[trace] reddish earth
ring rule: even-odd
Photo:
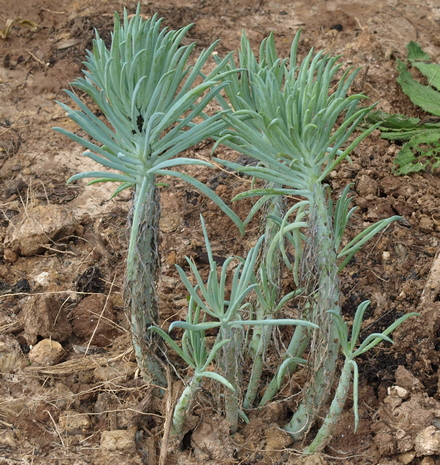
[[[279,429],[287,419],[293,403],[275,402],[232,437],[202,391],[193,415],[198,419],[184,447],[159,458],[166,407],[137,376],[122,298],[126,236],[125,226],[130,198],[128,192],[110,201],[111,186],[86,187],[83,183],[65,185],[70,175],[94,166],[81,155],[83,149],[52,130],[56,126],[77,130],[55,101],[68,102],[62,90],[79,75],[96,28],[105,40],[111,35],[114,11],[135,10],[134,2],[45,0],[14,2],[6,0],[1,10],[0,27],[4,28],[0,44],[0,242],[2,249],[0,271],[0,464],[150,464],[163,463],[260,464],[303,463],[298,454],[302,444],[293,444]],[[352,181],[356,211],[347,235],[353,236],[376,220],[400,213],[406,221],[393,224],[364,248],[343,274],[343,312],[348,321],[361,301],[371,299],[362,334],[381,331],[404,313],[418,311],[422,317],[410,320],[394,333],[395,346],[383,343],[360,360],[360,429],[354,434],[351,401],[325,454],[308,459],[308,464],[440,464],[439,336],[440,332],[440,262],[438,258],[440,231],[440,177],[428,172],[402,177],[393,175],[393,160],[399,147],[382,139],[376,131],[352,155],[353,164],[342,164],[329,180],[336,194]],[[350,66],[363,67],[352,88],[364,93],[384,111],[424,117],[396,85],[395,59],[406,57],[405,44],[414,39],[438,62],[440,55],[440,8],[436,0],[418,1],[296,1],[246,0],[235,2],[176,0],[167,2],[142,2],[142,13],[163,15],[165,24],[175,29],[194,22],[189,36],[201,49],[220,38],[219,53],[237,49],[243,28],[255,48],[273,30],[280,55],[286,56],[297,28],[303,29],[299,53],[303,56],[311,47],[342,56]],[[198,217],[204,213],[216,256],[244,255],[254,239],[251,231],[243,238],[219,211],[183,183],[170,180],[170,188],[162,192],[161,242],[162,272],[160,299],[162,321],[173,320],[186,305],[186,294],[175,271],[186,255],[196,257],[203,242]],[[199,170],[199,177],[227,201],[243,188],[244,179],[216,172]],[[208,157],[212,146],[200,143],[189,155]],[[233,206],[244,217],[250,203]],[[16,22],[7,30],[6,25],[18,17],[29,22]],[[290,389],[300,381],[300,374],[286,389]],[[234,156],[223,148],[218,156]]]

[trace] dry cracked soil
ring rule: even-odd
[[[8,0],[0,2],[0,363],[0,464],[9,464],[209,464],[440,464],[440,384],[438,375],[440,335],[440,179],[435,171],[400,177],[394,174],[393,160],[399,148],[374,132],[353,152],[352,163],[343,163],[327,180],[336,196],[350,182],[356,210],[347,233],[348,239],[377,220],[399,213],[405,220],[393,224],[367,244],[342,274],[343,316],[349,323],[359,303],[369,298],[372,302],[362,328],[362,335],[380,331],[404,314],[417,310],[421,317],[410,319],[393,334],[394,344],[382,344],[359,359],[359,392],[360,426],[356,435],[353,430],[352,398],[326,451],[304,461],[298,456],[303,444],[292,443],[280,428],[294,409],[301,386],[301,373],[289,381],[279,399],[261,411],[249,412],[250,422],[242,425],[233,437],[212,404],[208,389],[201,389],[192,413],[189,431],[180,447],[167,450],[163,430],[172,395],[163,400],[138,375],[131,346],[122,293],[126,247],[126,221],[131,199],[129,192],[111,200],[111,185],[86,186],[81,182],[65,184],[70,175],[93,168],[93,162],[81,156],[81,147],[51,129],[55,126],[78,131],[55,101],[69,102],[63,91],[81,72],[86,50],[91,48],[95,28],[106,41],[111,37],[114,11],[135,11],[136,3],[98,0]],[[245,30],[254,48],[273,30],[280,56],[287,56],[295,32],[302,27],[299,55],[304,56],[311,47],[342,57],[343,66],[363,67],[353,84],[353,91],[365,93],[381,110],[420,117],[425,116],[401,91],[396,81],[396,58],[405,59],[407,42],[414,39],[438,62],[440,58],[440,6],[437,0],[370,0],[236,0],[141,1],[143,15],[158,14],[171,29],[194,23],[188,37],[200,50],[220,38],[219,54],[238,49],[241,31]],[[203,240],[199,220],[200,212],[205,216],[216,257],[246,254],[260,229],[256,223],[242,237],[229,220],[198,193],[180,181],[166,180],[169,186],[161,190],[161,279],[159,291],[161,319],[164,324],[185,314],[186,294],[173,265],[183,265],[187,255],[203,266]],[[224,171],[199,169],[197,177],[215,190],[227,203],[251,181]],[[208,142],[188,150],[187,156],[208,158],[213,145]],[[233,206],[244,217],[251,204],[247,201]],[[222,147],[216,154],[234,159],[237,155]],[[172,389],[178,393],[182,385],[177,376]],[[274,369],[267,358],[266,377]]]

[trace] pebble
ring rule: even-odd
[[[106,431],[102,432],[101,439],[101,448],[109,451],[132,452],[136,451],[135,438],[136,427],[125,430],[118,430]]]
[[[415,439],[415,449],[417,456],[421,457],[426,456],[437,454],[440,452],[440,431],[435,428],[435,426],[428,426],[417,435]]]
[[[56,341],[49,339],[44,339],[36,344],[30,351],[28,355],[31,362],[38,365],[45,366],[51,366],[55,364],[64,350],[60,343]]]

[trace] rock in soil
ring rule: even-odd
[[[44,252],[50,244],[59,239],[72,235],[75,230],[76,220],[69,210],[62,206],[56,205],[38,205],[34,207],[29,207],[22,213],[12,219],[6,233],[5,246],[15,252],[19,253],[23,256],[32,256]]]
[[[81,434],[87,431],[91,426],[91,422],[90,417],[86,414],[80,413],[73,410],[67,410],[60,416],[59,421],[59,426],[61,431],[70,434]]]
[[[51,297],[40,295],[30,297],[23,309],[24,317],[23,322],[25,337],[28,343],[34,345],[37,341],[38,336],[44,338],[51,338],[61,342],[67,340],[72,333],[72,329],[67,316],[66,310],[59,301]]]
[[[62,354],[63,354],[64,350],[60,343],[54,340],[48,339],[44,339],[37,343],[30,351],[28,356],[30,361],[35,364],[43,366],[50,366],[56,364]]]
[[[94,378],[99,381],[110,381],[120,383],[126,382],[128,379],[132,379],[137,369],[137,364],[132,362],[121,362],[111,366],[101,366],[97,367],[94,371]]]
[[[194,450],[194,454],[200,464],[209,460],[217,463],[227,463],[229,459],[233,455],[235,447],[229,432],[229,426],[224,418],[215,416],[205,418],[193,433],[191,439],[191,444]]]
[[[409,457],[408,453],[414,453],[419,457],[440,453],[440,430],[436,429],[437,420],[440,416],[440,402],[423,392],[419,392],[418,388],[414,389],[414,377],[401,366],[396,371],[396,378],[402,386],[391,387],[379,410],[380,414],[377,422],[371,428],[376,433],[374,440],[380,453],[384,455],[400,454],[402,458]]]
[[[438,454],[440,451],[440,431],[434,426],[428,426],[416,436],[415,441],[415,449],[417,456],[422,457],[424,456]]]
[[[135,439],[136,427],[132,427],[127,430],[121,430],[103,431],[101,438],[101,449],[112,451],[127,452],[131,453],[136,451]]]
[[[86,343],[101,347],[108,346],[121,332],[111,323],[116,321],[116,317],[113,308],[112,301],[102,294],[92,294],[81,301],[73,310],[73,330],[75,335],[80,339],[82,343]]]
[[[23,308],[24,318],[23,322],[25,337],[29,344],[36,344],[38,336],[46,339],[49,338],[62,342],[66,340],[72,333],[72,328],[67,318],[66,310],[59,301],[53,298],[42,295],[37,295],[30,298]]]

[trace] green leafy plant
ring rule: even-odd
[[[301,291],[301,298],[297,300],[301,318],[317,325],[319,329],[297,326],[285,356],[262,402],[267,402],[276,392],[284,375],[294,368],[308,350],[309,379],[304,389],[302,402],[285,428],[295,440],[304,437],[316,420],[329,396],[334,382],[339,351],[342,343],[336,316],[340,314],[340,289],[338,273],[367,241],[400,217],[388,218],[370,226],[341,249],[340,245],[347,224],[354,210],[349,208],[348,185],[334,205],[331,199],[330,187],[325,183],[326,178],[375,127],[370,128],[349,142],[350,137],[373,107],[358,107],[364,96],[359,94],[347,96],[347,92],[357,73],[348,71],[342,74],[337,85],[333,85],[341,66],[336,59],[311,50],[301,64],[297,65],[298,33],[292,45],[289,63],[277,57],[272,35],[260,46],[260,59],[256,59],[247,40],[243,34],[238,66],[231,56],[226,69],[244,72],[230,74],[225,91],[234,112],[224,114],[231,127],[219,141],[257,160],[258,166],[243,166],[222,159],[223,164],[239,172],[261,179],[270,185],[239,194],[234,200],[250,197],[261,197],[250,213],[250,217],[267,202],[281,195],[302,198],[282,216],[269,215],[279,228],[262,260],[263,267],[273,262],[275,251],[280,251],[286,265],[292,271],[293,281]],[[321,438],[313,447],[316,451],[323,447],[330,436],[329,431],[325,439]],[[230,108],[227,100],[217,97],[224,109]],[[286,248],[286,242],[293,256],[291,261]],[[344,390],[344,403],[347,394]]]
[[[312,454],[321,448],[330,438],[343,410],[348,394],[352,372],[354,373],[353,380],[353,406],[355,421],[354,431],[357,431],[359,421],[358,406],[358,367],[355,358],[373,348],[382,341],[394,342],[387,336],[410,317],[419,315],[416,313],[410,313],[402,316],[381,333],[375,333],[368,335],[356,350],[356,346],[359,336],[364,315],[371,301],[366,301],[358,306],[353,322],[351,334],[351,338],[349,338],[347,324],[339,314],[333,311],[328,312],[333,316],[337,329],[342,351],[345,358],[344,364],[341,371],[337,388],[327,416],[311,444],[303,451],[304,455]]]
[[[412,68],[418,70],[427,81],[427,86],[415,79],[403,61],[397,59],[397,68],[399,75],[397,80],[403,91],[411,100],[415,104],[430,115],[421,120],[417,118],[411,118],[395,114],[388,114],[384,112],[372,112],[368,117],[367,121],[374,124],[378,123],[384,139],[406,141],[398,153],[395,162],[398,166],[396,170],[397,174],[403,175],[429,169],[437,169],[440,165],[440,65],[431,62],[429,55],[424,52],[417,42],[411,42],[407,45],[408,55],[407,60]]]
[[[246,339],[243,333],[244,327],[268,327],[292,325],[310,328],[318,328],[315,324],[303,320],[293,319],[273,319],[267,318],[255,319],[247,298],[251,292],[258,290],[257,297],[263,299],[254,271],[260,247],[264,240],[263,235],[249,252],[246,258],[230,257],[222,264],[220,271],[214,258],[204,222],[202,217],[202,226],[209,263],[209,274],[205,283],[195,263],[187,258],[188,265],[197,284],[193,286],[182,268],[178,266],[178,272],[190,296],[188,312],[186,320],[173,322],[170,326],[169,331],[175,328],[185,329],[181,348],[159,327],[150,327],[150,329],[160,334],[166,341],[195,372],[176,405],[173,416],[173,434],[178,437],[183,433],[184,413],[188,411],[192,398],[204,377],[209,377],[218,381],[227,388],[224,394],[225,410],[226,418],[233,432],[237,431],[239,413],[243,403],[242,392],[244,360],[246,356]],[[217,340],[209,354],[205,347],[204,334],[207,329],[218,329]],[[234,269],[229,293],[226,286],[230,265],[235,260],[240,260],[238,266]],[[209,365],[215,359],[219,372],[206,371]],[[276,305],[275,311],[283,306],[292,296],[289,294]],[[201,310],[203,314],[203,321],[199,323]]]
[[[241,228],[241,220],[217,195],[201,182],[174,168],[184,165],[213,166],[202,160],[176,157],[182,152],[202,140],[220,133],[227,125],[220,112],[209,117],[204,111],[205,107],[226,84],[219,81],[227,61],[226,59],[201,81],[201,69],[211,55],[216,44],[203,51],[192,67],[189,60],[195,44],[181,45],[190,25],[173,32],[161,27],[161,20],[155,16],[145,21],[140,17],[140,7],[130,21],[125,10],[123,25],[116,13],[111,43],[109,49],[97,33],[93,46],[93,52],[89,52],[83,77],[74,82],[73,86],[87,94],[106,118],[103,122],[85,102],[72,92],[65,91],[80,110],[75,110],[60,102],[70,118],[91,137],[93,141],[61,128],[54,128],[85,147],[84,155],[112,171],[94,171],[77,174],[71,177],[69,183],[84,178],[94,178],[89,184],[104,182],[119,182],[114,195],[129,187],[134,189],[133,207],[129,222],[131,226],[127,257],[126,288],[127,307],[130,315],[134,347],[138,363],[146,379],[165,386],[166,380],[160,357],[159,339],[153,340],[154,333],[145,331],[148,326],[159,323],[156,293],[158,266],[157,244],[159,212],[157,177],[168,175],[182,179],[193,185],[212,200]]]
[[[184,424],[192,403],[197,391],[200,387],[204,378],[208,378],[216,380],[235,393],[235,387],[221,375],[208,369],[218,352],[225,345],[231,341],[227,339],[220,340],[208,351],[206,344],[205,330],[218,326],[216,323],[212,324],[204,322],[200,323],[200,308],[191,296],[186,321],[184,322],[175,322],[170,325],[169,331],[176,327],[183,326],[185,329],[181,342],[181,347],[161,328],[153,326],[149,328],[159,334],[168,344],[184,361],[188,366],[194,370],[194,374],[187,384],[174,409],[172,424],[172,435],[178,438],[182,437]]]
[[[304,437],[321,414],[335,384],[339,351],[346,357],[334,398],[319,433],[304,453],[309,454],[324,447],[343,408],[352,376],[354,380],[355,419],[357,423],[357,366],[354,359],[383,340],[410,315],[405,315],[382,333],[370,335],[356,348],[367,301],[359,306],[349,340],[347,326],[340,314],[341,295],[338,274],[366,242],[400,217],[384,219],[372,225],[342,247],[342,238],[354,210],[350,208],[349,185],[334,203],[326,178],[378,124],[355,136],[355,131],[373,107],[359,107],[363,94],[346,95],[358,71],[340,73],[338,60],[312,50],[299,65],[297,61],[298,34],[293,42],[289,60],[277,57],[273,34],[262,42],[258,59],[243,34],[237,67],[232,55],[216,59],[216,68],[206,76],[202,70],[216,44],[203,51],[193,65],[188,64],[195,44],[181,45],[189,26],[177,31],[164,30],[156,16],[144,22],[138,9],[131,21],[125,11],[123,25],[117,15],[109,49],[98,35],[85,63],[87,70],[73,85],[91,97],[93,107],[68,90],[67,93],[79,110],[60,103],[70,117],[91,139],[59,128],[55,129],[87,148],[84,154],[106,169],[76,174],[70,181],[91,177],[92,182],[118,182],[114,195],[130,187],[134,190],[126,273],[126,296],[136,358],[146,380],[166,386],[162,357],[169,345],[193,371],[173,411],[172,434],[179,439],[194,396],[206,377],[226,388],[220,397],[232,433],[237,430],[239,416],[246,420],[246,409],[263,406],[277,394],[285,377],[301,364],[306,366],[310,374],[301,401],[286,429],[296,441]],[[186,321],[174,321],[168,330],[183,329],[181,344],[161,328],[157,303],[159,195],[156,178],[166,175],[186,180],[215,202],[242,230],[260,211],[264,232],[245,258],[229,257],[220,268],[214,259],[203,218],[202,225],[209,263],[207,280],[191,259],[187,260],[192,279],[178,266],[178,273],[190,296]],[[262,183],[235,198],[257,198],[244,223],[217,195],[196,179],[175,169],[183,165],[213,166],[205,161],[180,157],[180,153],[208,136],[257,160],[254,167],[222,160],[217,161]],[[264,383],[262,375],[266,357],[273,338],[273,328],[288,325],[296,327],[264,396],[258,397]],[[281,297],[281,277],[284,267],[289,268],[296,289]],[[296,318],[279,318],[279,311],[294,301]],[[209,116],[204,109],[215,98],[223,110]],[[212,348],[206,340],[207,330],[217,335]],[[248,381],[244,375],[245,359],[252,367]],[[94,113],[95,107],[104,115],[102,120]],[[288,206],[286,198],[298,199]]]

